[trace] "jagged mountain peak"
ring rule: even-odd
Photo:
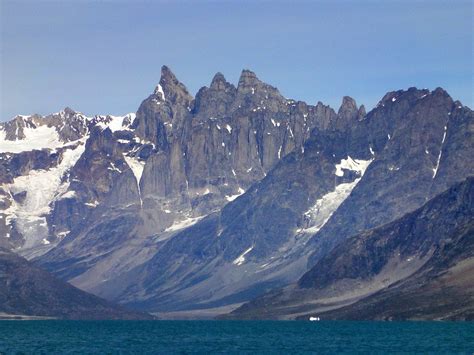
[[[73,115],[77,113],[76,111],[68,106],[66,106],[63,110],[64,113],[69,115]]]
[[[254,72],[247,69],[243,69],[240,76],[237,88],[237,92],[243,97],[250,95],[253,95],[262,104],[261,100],[267,100],[269,99],[284,102],[282,101],[287,101],[280,93],[278,89],[260,80]]]
[[[385,106],[386,104],[393,103],[400,99],[405,99],[411,102],[420,99],[424,98],[429,95],[436,92],[436,94],[443,92],[447,94],[444,90],[438,91],[440,90],[435,90],[431,92],[427,89],[419,89],[415,87],[411,87],[405,90],[400,90],[387,92],[378,103],[376,107]]]
[[[254,72],[248,69],[243,69],[239,78],[238,84],[238,88],[239,90],[251,87],[255,87],[263,85],[267,85],[261,81]]]
[[[337,130],[345,130],[352,126],[354,122],[362,119],[366,114],[364,106],[358,107],[356,101],[352,97],[348,96],[344,96],[340,107],[337,114],[337,119],[333,123],[333,127]]]
[[[432,91],[432,94],[446,96],[450,96],[446,90],[445,90],[441,87],[437,87],[436,89]]]
[[[242,92],[242,89],[254,88],[263,84],[264,84],[257,76],[254,72],[247,69],[243,69],[239,78],[238,86],[238,90]]]
[[[338,111],[338,115],[348,116],[347,115],[353,116],[359,109],[356,102],[352,97],[348,96],[343,96],[341,105]]]
[[[155,97],[159,95],[162,100],[165,101],[167,100],[174,104],[180,101],[184,101],[188,102],[192,101],[193,97],[189,93],[185,85],[180,82],[167,65],[163,65],[161,69],[161,77],[159,83],[154,92]]]
[[[254,72],[248,69],[243,69],[240,76],[239,81],[239,82],[243,81],[252,80],[259,80]]]
[[[229,83],[221,72],[217,72],[214,76],[212,80],[210,85],[210,89],[217,90],[225,90],[230,86],[234,87],[233,86],[233,85]]]
[[[161,68],[161,81],[166,82],[164,81],[178,82],[177,78],[176,77],[169,67],[167,65],[163,65]]]
[[[353,108],[357,109],[357,105],[355,99],[349,96],[343,96],[341,105],[339,111],[340,111],[347,108],[349,109],[353,109]]]

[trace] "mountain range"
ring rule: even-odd
[[[233,318],[305,318],[317,315],[333,319],[471,319],[474,294],[470,269],[472,265],[472,178],[474,174],[474,112],[451,98],[446,91],[411,88],[387,93],[370,112],[346,96],[337,112],[319,101],[316,105],[285,98],[277,89],[259,80],[253,72],[244,69],[236,87],[219,73],[193,97],[167,66],[162,66],[160,82],[134,113],[123,116],[99,115],[90,117],[69,108],[47,116],[19,116],[0,125],[0,247],[25,257],[29,262],[82,290],[123,306],[169,318],[197,318],[223,316]]]

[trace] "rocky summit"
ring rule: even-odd
[[[384,277],[400,282],[435,262],[425,255],[442,252],[437,243],[460,239],[464,229],[435,227],[439,235],[427,236],[434,226],[450,224],[448,219],[431,218],[422,228],[410,219],[422,219],[429,203],[446,194],[464,193],[463,223],[472,219],[472,200],[457,185],[474,175],[474,112],[451,98],[446,91],[410,88],[387,93],[370,112],[346,95],[337,111],[319,102],[313,105],[283,97],[276,88],[261,81],[252,71],[243,70],[236,86],[219,73],[193,97],[167,66],[163,66],[158,84],[135,112],[122,116],[100,115],[90,117],[69,108],[47,116],[19,116],[0,125],[0,246],[16,252],[78,288],[123,305],[169,317],[211,317],[230,312],[246,302],[258,299],[232,313],[232,317],[260,316],[270,318],[308,316],[306,305],[317,301],[321,288],[353,285],[349,279],[377,278],[383,265],[393,263],[398,249],[416,256],[415,267],[384,267]],[[373,244],[385,245],[383,251],[363,252],[365,269],[355,247],[369,235]],[[299,303],[297,312],[261,310],[273,296],[281,305]],[[364,287],[382,292],[391,285],[381,281],[377,285],[360,282],[363,297],[376,297]],[[393,222],[411,226],[408,235],[392,232]],[[436,205],[436,217],[452,211],[449,202]],[[333,262],[345,257],[356,274],[345,274],[345,262]],[[350,309],[341,313],[331,313],[331,317],[354,317]],[[470,264],[472,255],[466,255],[461,262]]]

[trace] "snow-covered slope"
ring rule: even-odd
[[[122,116],[99,116],[89,117],[67,108],[60,112],[43,117],[36,115],[21,115],[8,122],[0,123],[0,161],[4,168],[4,173],[0,177],[0,230],[4,238],[0,244],[14,246],[18,252],[30,258],[46,252],[52,248],[68,234],[68,230],[53,233],[50,217],[56,202],[65,199],[73,199],[76,193],[70,186],[69,172],[82,155],[92,127],[97,126],[114,131],[127,130],[135,117],[135,113]]]
[[[20,152],[42,149],[53,149],[58,148],[64,145],[64,142],[60,142],[59,136],[55,128],[44,125],[37,127],[26,127],[23,131],[25,135],[24,139],[8,140],[6,138],[6,133],[5,129],[0,130],[0,152],[15,153],[22,153]]]
[[[68,191],[69,183],[65,178],[69,170],[76,162],[82,154],[84,150],[84,141],[80,140],[75,146],[71,146],[63,151],[60,163],[48,169],[35,170],[31,170],[28,174],[16,177],[11,184],[5,184],[1,187],[10,194],[11,200],[11,206],[2,212],[6,215],[6,224],[10,226],[14,224],[17,230],[23,237],[25,241],[21,248],[23,253],[31,253],[37,247],[41,245],[50,245],[49,236],[49,230],[46,217],[50,213],[53,202],[58,199],[71,197],[75,193],[72,191]],[[25,196],[22,200],[13,198],[21,194]],[[41,248],[44,253],[48,248]]]
[[[352,182],[341,183],[335,187],[334,191],[329,192],[317,200],[314,205],[305,212],[305,227],[297,230],[297,232],[316,234],[324,225],[328,221],[332,215],[348,196],[363,176],[365,171],[372,161],[372,160],[353,160],[350,156],[346,159],[342,159],[340,163],[336,165],[336,170],[335,175],[339,177],[344,176],[344,170],[352,171],[358,174],[358,177]]]

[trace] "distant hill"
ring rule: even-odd
[[[153,319],[148,314],[129,311],[119,306],[114,305],[102,299],[80,290],[58,279],[47,272],[35,266],[25,259],[5,249],[0,248],[0,318],[9,318],[5,315],[15,315],[48,317],[64,319]]]

